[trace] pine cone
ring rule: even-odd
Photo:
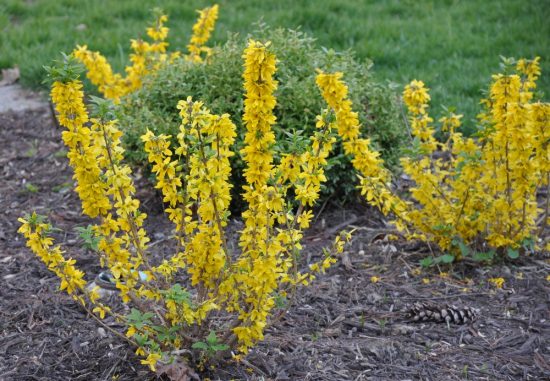
[[[467,306],[465,307],[459,307],[452,305],[444,304],[446,305],[440,305],[418,302],[408,309],[406,313],[407,318],[415,322],[419,321],[424,322],[428,321],[435,322],[442,322],[458,324],[465,324],[474,321],[478,315],[478,310]]]

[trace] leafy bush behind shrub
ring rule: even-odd
[[[315,85],[316,69],[344,72],[352,100],[364,128],[364,133],[381,152],[386,164],[395,165],[405,136],[399,98],[389,85],[374,81],[371,74],[372,61],[359,62],[352,51],[336,52],[316,47],[314,39],[300,31],[268,28],[261,24],[259,29],[252,34],[253,38],[271,41],[273,51],[279,59],[276,77],[278,81],[275,131],[279,144],[278,151],[302,150],[315,128],[315,117],[323,107],[323,100]],[[191,95],[195,99],[200,99],[216,114],[231,113],[238,130],[237,151],[242,145],[244,130],[241,118],[243,107],[242,69],[243,61],[241,57],[247,38],[233,34],[225,44],[215,49],[208,63],[196,64],[183,60],[178,60],[162,68],[145,82],[143,88],[126,98],[121,105],[118,116],[125,134],[127,157],[135,163],[146,163],[146,157],[140,137],[148,128],[155,133],[171,134],[175,138],[179,124],[177,101]],[[337,146],[326,172],[328,180],[323,190],[323,197],[337,197],[342,201],[348,201],[355,195],[356,177],[349,159],[344,153],[341,146]],[[234,191],[240,194],[244,180],[241,175],[243,163],[239,154],[232,159],[232,166],[237,169],[232,181],[235,186]]]

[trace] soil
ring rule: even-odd
[[[339,228],[357,228],[353,241],[343,257],[324,275],[298,293],[296,302],[284,317],[267,330],[265,340],[240,362],[221,363],[200,373],[201,379],[224,380],[550,380],[550,263],[548,253],[526,255],[515,261],[487,267],[465,263],[439,269],[420,269],[419,261],[429,253],[429,248],[419,243],[390,238],[391,229],[375,211],[360,204],[341,209],[328,203],[305,238],[304,266],[320,257],[322,247],[331,243]],[[100,271],[96,255],[83,249],[74,227],[87,225],[90,221],[81,215],[60,135],[47,107],[18,113],[0,113],[0,380],[154,380],[159,379],[142,365],[130,346],[94,321],[63,292],[58,291],[59,282],[30,251],[17,233],[19,216],[34,210],[49,217],[50,221],[63,232],[55,237],[77,261],[90,281]],[[403,313],[414,302],[428,302],[443,306],[451,304],[479,309],[479,317],[474,323],[460,325],[431,322],[414,323]],[[149,216],[147,229],[161,248],[170,228],[163,216],[158,195],[146,186],[140,186],[139,198]],[[506,281],[501,289],[496,288],[488,279],[501,276]],[[237,231],[240,223],[236,219],[231,226]],[[116,329],[116,323],[105,320]]]

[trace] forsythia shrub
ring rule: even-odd
[[[170,258],[152,254],[144,224],[147,217],[140,209],[130,167],[125,163],[120,131],[107,100],[94,99],[94,111],[91,115],[86,107],[75,57],[68,56],[60,67],[48,68],[53,82],[51,96],[61,125],[65,128],[62,137],[69,150],[68,155],[84,214],[99,221],[92,228],[97,245],[101,267],[107,267],[112,275],[121,301],[131,307],[130,313],[121,312],[120,308],[101,299],[99,289],[88,287],[84,274],[50,237],[51,227],[43,217],[33,214],[20,219],[22,225],[19,231],[27,238],[27,244],[61,280],[61,287],[99,320],[111,315],[126,326],[126,338],[138,348],[136,352],[153,371],[158,363],[169,363],[180,353],[210,355],[236,349],[244,353],[260,340],[273,312],[286,297],[291,302],[297,286],[306,285],[335,261],[334,254],[342,251],[349,234],[340,234],[318,263],[301,272],[299,260],[303,230],[307,229],[313,216],[311,208],[319,196],[321,185],[326,179],[324,168],[336,141],[336,130],[346,138],[345,148],[361,157],[369,142],[359,138],[357,115],[351,111],[351,103],[336,112],[337,123],[332,109],[323,110],[316,118],[316,129],[304,151],[284,154],[277,160],[274,154],[275,91],[279,83],[274,79],[276,60],[269,44],[250,40],[244,52],[244,81],[245,95],[243,120],[246,130],[241,154],[245,163],[244,198],[248,206],[242,215],[244,227],[240,235],[238,252],[231,252],[225,230],[229,216],[231,167],[229,161],[236,136],[236,128],[228,114],[214,115],[200,102],[189,97],[177,103],[181,121],[176,137],[147,131],[141,138],[157,180],[156,186],[163,194],[167,217],[174,223],[177,249]],[[373,153],[357,163],[366,167],[377,160]],[[323,88],[326,74],[319,74],[318,81],[326,97],[335,96]]]
[[[364,128],[363,133],[370,135],[374,147],[379,149],[386,163],[391,166],[398,163],[399,152],[406,135],[398,97],[392,88],[373,79],[370,62],[359,62],[350,51],[338,52],[326,51],[315,46],[315,40],[300,31],[270,29],[261,24],[251,35],[254,39],[271,41],[273,51],[280,61],[275,76],[280,84],[275,91],[278,102],[273,111],[279,122],[274,127],[276,150],[275,154],[278,159],[284,152],[303,149],[307,146],[309,136],[315,132],[314,121],[317,111],[324,107],[324,102],[315,85],[315,69],[345,72],[351,99],[357,107],[358,117]],[[208,104],[215,113],[232,113],[237,127],[236,145],[241,148],[244,143],[244,124],[239,112],[243,109],[244,101],[242,92],[240,56],[246,44],[245,37],[233,35],[221,46],[214,48],[207,63],[198,65],[182,59],[174,60],[171,64],[162,66],[145,86],[122,100],[117,113],[124,136],[127,157],[135,163],[144,163],[147,159],[140,137],[148,128],[159,134],[176,135],[179,123],[177,101],[191,94]],[[327,180],[322,189],[322,198],[332,197],[342,201],[357,197],[356,186],[357,179],[349,158],[342,148],[340,142],[336,142],[333,155],[328,159]],[[245,164],[240,154],[231,157],[234,211],[245,205],[239,202],[246,179],[241,175]]]
[[[465,138],[458,132],[461,116],[451,112],[441,119],[440,133],[447,135],[443,142],[435,139],[436,129],[427,111],[430,98],[427,89],[421,81],[413,81],[405,88],[403,99],[408,109],[414,142],[413,155],[402,159],[403,171],[415,182],[409,192],[413,200],[405,201],[394,195],[389,186],[389,175],[381,165],[381,161],[374,153],[366,164],[358,160],[358,154],[367,151],[366,147],[353,149],[356,144],[344,143],[345,150],[355,157],[353,164],[360,173],[362,193],[369,202],[377,206],[386,214],[393,213],[396,218],[395,225],[413,238],[419,238],[436,244],[447,254],[434,258],[427,258],[423,263],[448,262],[470,255],[474,260],[491,260],[495,254],[507,253],[511,258],[517,257],[521,250],[536,247],[550,249],[550,243],[540,242],[549,223],[548,191],[550,176],[550,104],[534,100],[534,91],[540,70],[537,58],[533,60],[518,60],[514,72],[495,75],[487,99],[481,100],[486,109],[480,116],[481,125],[476,138]],[[348,115],[349,102],[346,98],[347,88],[340,80],[340,74],[332,74],[320,84],[328,102],[335,111],[337,125],[356,120]],[[537,205],[537,190],[546,188],[546,198],[541,209]]]

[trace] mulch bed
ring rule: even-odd
[[[360,205],[345,209],[328,205],[305,238],[304,265],[319,258],[321,247],[330,243],[340,227],[357,227],[352,244],[341,260],[309,287],[301,289],[290,312],[266,332],[266,338],[243,361],[223,363],[202,373],[201,377],[216,380],[242,379],[259,380],[531,380],[550,379],[550,281],[545,279],[550,273],[549,254],[544,253],[489,267],[460,264],[444,269],[419,270],[419,261],[430,251],[420,243],[391,240],[384,222],[375,211]],[[33,210],[49,216],[52,223],[63,231],[57,238],[91,280],[100,269],[95,256],[82,248],[74,227],[87,225],[90,221],[81,215],[78,199],[71,189],[72,181],[59,131],[53,124],[48,110],[15,114],[0,114],[0,355],[0,380],[156,380],[127,344],[103,329],[65,294],[58,291],[59,282],[27,248],[17,232],[17,218]],[[479,310],[479,318],[472,324],[413,323],[403,315],[408,306],[416,302],[469,306]],[[170,228],[160,212],[158,196],[147,187],[141,187],[140,199],[149,216],[148,229],[160,247]],[[493,277],[504,277],[504,287],[498,290],[487,280]]]

